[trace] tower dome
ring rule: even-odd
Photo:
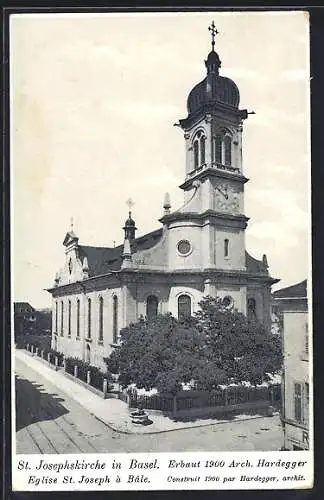
[[[194,114],[201,109],[205,110],[208,106],[212,106],[218,103],[238,110],[240,96],[238,88],[234,82],[230,79],[219,75],[219,69],[221,66],[221,61],[218,54],[214,49],[215,43],[215,34],[218,33],[213,22],[209,29],[212,34],[212,49],[205,60],[205,64],[207,71],[207,76],[190,91],[187,101],[187,109],[189,115]]]
[[[132,218],[131,216],[131,212],[129,210],[129,216],[127,220],[125,221],[125,225],[126,229],[128,227],[133,227],[135,226],[135,222]]]
[[[221,66],[221,62],[217,53],[213,49],[209,54],[205,63],[207,70],[207,76],[190,91],[187,101],[187,109],[189,114],[193,114],[200,110],[201,108],[218,103],[238,109],[240,97],[238,88],[235,83],[235,82],[228,78],[219,75],[219,67]]]
[[[238,88],[234,82],[231,79],[214,74],[208,76],[194,87],[189,94],[187,101],[187,109],[189,114],[194,114],[202,108],[218,103],[238,109],[240,96]]]
[[[125,239],[134,240],[135,238],[135,232],[137,229],[135,225],[135,221],[132,219],[131,215],[131,211],[129,211],[129,215],[127,221],[126,219],[125,224],[123,228],[125,235]]]

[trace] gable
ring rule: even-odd
[[[72,230],[66,233],[63,243],[63,245],[67,247],[68,246],[72,243],[77,242],[78,242],[78,238]]]

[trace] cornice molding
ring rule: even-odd
[[[203,285],[206,279],[218,282],[223,279],[227,284],[245,285],[256,283],[271,285],[281,281],[263,273],[248,273],[245,269],[237,270],[231,270],[211,268],[199,269],[182,269],[160,270],[142,269],[126,269],[105,275],[90,278],[81,282],[76,282],[48,289],[46,290],[55,297],[79,293],[85,293],[110,287],[120,287],[135,284],[146,284],[149,277],[154,282],[173,285],[173,280],[186,284],[196,284]]]
[[[249,218],[242,214],[236,215],[225,213],[218,212],[210,209],[202,213],[186,212],[183,213],[179,212],[174,212],[170,214],[164,215],[159,221],[165,224],[169,224],[173,222],[188,221],[196,221],[202,225],[206,222],[206,219],[210,219],[210,223],[216,226],[227,227],[233,227],[241,229],[246,229]]]
[[[217,168],[210,166],[206,168],[197,172],[197,174],[188,179],[186,179],[184,183],[179,186],[181,189],[186,190],[191,187],[193,182],[196,180],[202,180],[210,176],[214,177],[218,177],[238,182],[244,184],[250,180],[244,176],[245,175],[230,172]]]

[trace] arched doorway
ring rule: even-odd
[[[152,321],[153,320],[157,317],[158,309],[158,304],[159,302],[157,297],[153,295],[149,295],[151,296],[147,297],[146,306],[146,316],[148,321]]]

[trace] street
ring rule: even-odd
[[[161,434],[131,435],[122,434],[112,430],[92,415],[84,408],[37,372],[20,360],[16,359],[16,441],[17,453],[97,453],[124,452],[210,451],[279,451],[283,443],[281,426],[278,416],[253,419],[162,433]]]

